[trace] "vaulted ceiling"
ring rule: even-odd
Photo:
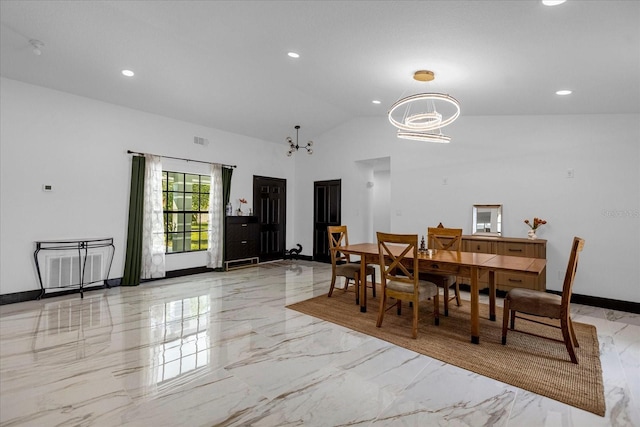
[[[426,89],[451,94],[462,104],[461,120],[470,115],[515,115],[640,113],[640,1],[571,1],[549,8],[537,0],[507,1],[46,1],[0,1],[0,74],[4,77],[282,144],[297,123],[302,126],[301,139],[310,139],[355,117],[375,116],[385,120],[388,108],[400,97]],[[437,79],[431,83],[416,83],[411,76],[418,69],[434,70]],[[41,55],[35,55],[29,39],[42,40]],[[571,89],[573,94],[562,98],[554,93],[560,89]],[[128,79],[120,74],[123,69],[134,70],[135,76]],[[300,58],[292,59],[286,53],[299,52]]]

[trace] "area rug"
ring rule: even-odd
[[[448,318],[440,314],[440,326],[434,326],[431,302],[421,304],[418,339],[411,339],[411,322],[412,310],[406,305],[399,317],[394,309],[387,311],[381,328],[375,327],[380,298],[368,298],[368,311],[362,314],[355,303],[353,293],[337,290],[330,299],[324,295],[287,306],[288,308],[349,328],[479,374],[602,416],[605,414],[605,399],[597,335],[595,326],[573,322],[580,347],[576,349],[579,365],[572,364],[564,344],[512,331],[508,332],[506,345],[501,344],[502,309],[496,308],[497,322],[488,321],[489,306],[480,304],[480,345],[470,343],[470,303],[464,300],[461,307],[450,304]],[[561,338],[560,330],[517,319],[515,327],[544,335]]]

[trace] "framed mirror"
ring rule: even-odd
[[[473,205],[473,212],[472,233],[480,235],[492,235],[501,236],[502,209],[502,205],[499,205]]]

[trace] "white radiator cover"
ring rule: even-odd
[[[57,288],[73,286],[80,286],[81,265],[82,259],[77,255],[62,255],[60,256],[48,256],[46,262],[46,276],[44,282],[44,288]],[[87,255],[84,267],[84,284],[93,283],[103,280],[103,254],[99,253]]]

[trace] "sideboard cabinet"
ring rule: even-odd
[[[469,252],[528,257],[546,259],[546,240],[538,239],[534,240],[523,238],[498,237],[494,236],[465,235],[462,239],[462,251]],[[496,288],[503,291],[508,291],[513,288],[527,288],[542,291],[546,291],[546,268],[539,276],[535,277],[514,273],[496,273]],[[488,287],[488,276],[485,275],[480,278],[480,288],[484,287]],[[469,278],[460,277],[461,283],[469,284]]]
[[[231,265],[238,267],[250,264],[257,264],[259,261],[259,230],[258,217],[252,216],[227,216],[225,219],[225,270],[228,270]]]

